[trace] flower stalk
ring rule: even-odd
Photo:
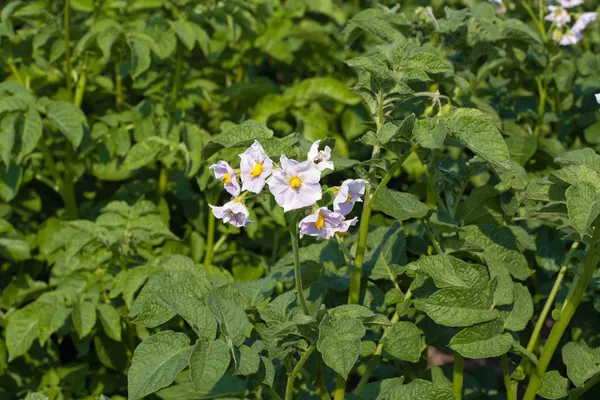
[[[294,262],[295,274],[295,279],[296,287],[300,304],[303,310],[305,315],[310,315],[310,313],[305,299],[301,274],[301,269],[299,255],[299,245],[298,230],[296,213],[290,214],[289,212],[287,215],[291,241],[292,245],[292,250]]]

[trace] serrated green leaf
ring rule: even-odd
[[[250,325],[248,318],[242,307],[232,300],[222,297],[218,292],[214,291],[209,294],[207,298],[207,304],[210,311],[218,322],[221,332],[224,336],[232,341],[234,345],[241,345],[245,338],[246,332]]]
[[[40,306],[36,302],[16,311],[10,315],[6,328],[6,344],[9,356],[8,359],[9,362],[18,357],[26,353],[33,343],[39,336],[39,316]]]
[[[487,271],[484,267],[478,264],[468,263],[449,255],[441,254],[421,258],[407,265],[407,269],[425,274],[433,278],[435,285],[439,288],[461,287],[466,288],[484,287],[489,283],[489,279]]]
[[[34,150],[43,133],[42,120],[40,115],[36,109],[32,107],[30,107],[25,118],[21,135],[21,148],[18,155],[18,159],[19,161]]]
[[[473,288],[452,287],[439,290],[427,298],[421,299],[415,299],[414,303],[417,309],[424,312],[437,323],[441,325],[456,327],[467,326],[497,319],[499,314],[497,310],[491,309],[493,298],[490,288]]]
[[[536,394],[546,399],[557,400],[568,396],[568,389],[569,383],[568,379],[563,377],[558,371],[549,371],[545,372],[542,378],[540,386]]]
[[[184,334],[171,331],[164,331],[151,336],[138,345],[134,352],[132,362],[128,372],[128,399],[135,400],[145,396],[171,384],[179,373],[189,364],[189,359],[193,348],[188,337]]]
[[[141,168],[154,161],[164,146],[163,144],[152,140],[145,140],[134,145],[129,151],[122,165],[122,168],[132,170]]]
[[[177,20],[170,23],[177,36],[181,41],[190,51],[193,50],[196,40],[196,34],[194,29],[190,23],[184,20]]]
[[[85,337],[90,333],[94,326],[96,322],[96,310],[94,306],[91,302],[83,300],[77,303],[73,307],[72,314],[73,324],[78,335],[81,339]]]
[[[105,332],[108,337],[116,341],[121,341],[121,321],[120,316],[116,309],[112,305],[103,303],[98,305],[97,308],[99,318]]]
[[[582,387],[588,379],[600,372],[600,370],[596,364],[596,361],[594,355],[589,347],[585,343],[569,342],[563,346],[561,352],[563,361],[567,368],[567,375],[576,387]]]
[[[428,213],[429,209],[425,204],[419,201],[418,197],[410,193],[400,192],[383,187],[376,194],[373,200],[373,208],[382,212],[398,220],[404,220],[412,218],[422,218]]]
[[[421,352],[422,341],[421,336],[421,331],[413,323],[401,321],[402,322],[398,322],[388,329],[387,334],[383,339],[383,349],[392,356],[400,360],[407,361],[415,363],[419,361]]]
[[[71,142],[74,148],[77,148],[83,139],[83,126],[86,120],[85,116],[80,108],[77,107],[70,103],[62,101],[52,101],[47,104],[46,109],[48,119],[50,119],[61,133]]]
[[[592,224],[600,212],[600,203],[598,193],[595,187],[591,184],[587,182],[577,182],[566,190],[565,195],[569,219],[572,225],[579,234],[583,236]]]
[[[203,159],[206,159],[221,149],[226,148],[237,147],[251,144],[255,140],[271,138],[273,136],[273,132],[265,126],[254,121],[248,120],[242,124],[231,128],[212,138],[206,145],[202,151],[202,155]]]
[[[325,363],[331,368],[343,377],[346,378],[356,362],[360,352],[360,341],[366,332],[362,323],[358,320],[351,317],[333,318],[324,317],[319,326],[319,336],[317,344],[317,348],[322,355]]]
[[[445,122],[449,132],[453,135],[472,151],[477,155],[494,165],[508,170],[512,170],[508,148],[501,134],[496,127],[489,116],[478,110],[472,109],[462,108],[456,110],[446,118]]]
[[[475,359],[497,357],[507,353],[511,348],[514,341],[510,333],[503,333],[503,325],[501,321],[492,321],[465,328],[453,337],[449,343],[449,347],[463,356],[467,358]]]
[[[199,340],[194,347],[190,355],[189,363],[190,371],[190,378],[195,390],[202,393],[209,393],[221,378],[227,369],[230,362],[230,355],[228,346],[222,339],[218,339],[208,342],[203,340]]]

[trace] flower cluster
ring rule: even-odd
[[[257,140],[240,155],[240,171],[234,170],[227,162],[222,160],[210,166],[216,178],[223,182],[225,190],[232,196],[231,200],[222,206],[210,206],[215,217],[238,227],[244,227],[250,225],[249,212],[243,201],[249,193],[260,194],[266,184],[278,204],[285,212],[310,207],[316,207],[316,203],[322,199],[323,193],[320,182],[322,172],[327,169],[334,170],[334,166],[331,160],[331,149],[327,146],[319,150],[320,141],[313,142],[305,161],[292,160],[281,154],[279,165],[274,165]],[[344,233],[357,222],[357,218],[346,219],[347,215],[351,212],[356,202],[361,202],[365,191],[366,181],[361,179],[343,181],[339,188],[334,188],[336,195],[333,202],[333,212],[325,207],[316,208],[313,212],[299,222],[300,236],[308,235],[329,239],[336,233]],[[241,180],[241,188],[238,178]]]
[[[564,46],[576,44],[583,38],[583,32],[587,26],[596,19],[596,12],[585,12],[579,15],[575,23],[570,28],[568,25],[572,20],[573,15],[569,10],[575,7],[583,4],[583,0],[556,0],[557,4],[548,6],[549,13],[545,18],[545,20],[552,22],[552,26],[556,28],[552,34],[553,40]]]

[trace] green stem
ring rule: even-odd
[[[67,89],[71,99],[73,94],[72,71],[71,59],[70,44],[70,0],[65,0],[64,11],[64,38],[66,47],[65,50],[65,70]]]
[[[86,86],[87,82],[87,78],[88,70],[87,72],[88,63],[88,59],[86,54],[83,66],[77,86],[75,92],[74,103],[77,107],[81,107]]]
[[[115,66],[115,102],[116,106],[118,106],[123,102],[122,85],[122,79],[119,72],[119,64],[121,63],[116,63]]]
[[[266,390],[267,393],[275,400],[281,400],[281,398],[274,390],[274,389],[266,384],[262,383],[260,383],[261,387]]]
[[[534,131],[535,137],[539,136],[544,115],[546,106],[547,92],[544,86],[540,77],[536,77],[536,81],[538,90],[539,97],[538,114],[536,123]]]
[[[453,377],[453,393],[454,397],[458,400],[462,400],[462,394],[464,375],[464,358],[458,352],[454,352]]]
[[[334,395],[333,399],[336,400],[343,400],[345,396],[346,381],[345,380],[342,376],[338,375],[337,374],[336,381],[336,386],[334,391]]]
[[[222,235],[221,236],[218,240],[214,245],[213,252],[215,252],[216,253],[219,249],[225,242],[228,236],[228,234],[226,233]]]
[[[437,205],[440,211],[446,212],[447,209],[435,187],[432,180],[428,170],[427,165],[419,155],[418,157],[420,162],[423,168],[429,192],[434,196]]]
[[[304,297],[304,291],[302,281],[300,262],[299,255],[299,245],[298,232],[297,219],[288,213],[288,223],[290,234],[292,246],[292,250],[294,259],[295,275],[296,287],[298,294],[299,301],[301,305],[305,315],[310,315],[310,313],[306,301]]]
[[[597,217],[593,234],[587,252],[584,264],[584,270],[581,276],[577,282],[570,297],[566,300],[558,320],[553,327],[541,355],[537,366],[534,370],[525,393],[523,400],[534,400],[542,378],[563,335],[580,302],[584,295],[596,267],[597,261],[595,256],[600,230],[600,217]]]
[[[183,47],[178,40],[177,47],[177,56],[175,73],[173,81],[173,86],[171,96],[171,105],[174,111],[176,110],[176,106],[179,95],[181,84],[181,78],[183,66]]]
[[[208,222],[206,244],[206,249],[204,261],[204,265],[208,265],[212,264],[214,251],[214,244],[215,222],[215,217],[210,209],[208,215]]]
[[[443,254],[443,251],[439,243],[435,237],[429,226],[427,222],[423,217],[421,221],[424,227],[426,233],[432,243],[433,246],[437,253],[438,254]]]
[[[6,60],[6,63],[9,67],[12,73],[20,84],[25,87],[25,82],[24,82],[20,73],[18,69],[11,58],[10,58]]]
[[[388,172],[371,195],[368,191],[365,196],[359,229],[359,234],[356,254],[354,260],[354,265],[351,271],[349,295],[348,300],[348,304],[358,304],[360,293],[362,269],[366,247],[370,218],[372,210],[372,202],[377,193],[388,183],[393,176],[401,167],[404,162],[416,148],[414,145],[408,152],[395,162],[395,163]]]
[[[304,364],[315,349],[316,345],[312,344],[303,355],[292,371],[288,378],[286,387],[286,391],[285,400],[293,400],[293,391],[294,381],[299,372],[301,371]]]
[[[68,219],[73,220],[78,219],[78,211],[75,194],[75,187],[73,166],[76,161],[76,153],[71,143],[67,140],[66,147],[67,156],[65,162],[65,171],[64,178],[62,182],[62,195],[66,210]]]
[[[321,358],[317,356],[315,361],[316,365],[316,381],[315,386],[318,394],[321,400],[331,400],[331,398],[324,383],[323,375],[323,371]]]
[[[380,362],[383,349],[383,338],[387,337],[389,331],[386,329],[383,334],[372,357],[367,366],[367,368],[353,392],[354,395],[358,396],[362,391],[370,379],[373,373],[378,367]],[[391,320],[393,326],[399,319],[399,314],[395,312]],[[410,297],[410,294],[408,292],[405,298],[407,301]]]
[[[165,194],[167,188],[168,180],[168,171],[166,167],[167,166],[161,165],[160,170],[160,172],[158,184],[158,191],[161,197]]]
[[[547,36],[545,30],[544,24],[544,20],[542,19],[543,20],[538,19],[535,13],[529,4],[528,4],[523,0],[519,1],[522,6],[527,12],[538,29],[538,30],[544,41],[547,41]]]
[[[585,383],[583,387],[575,389],[572,393],[568,399],[569,400],[576,400],[580,398],[584,394],[588,391],[595,385],[600,382],[600,373],[598,373]]]
[[[502,366],[503,378],[506,390],[507,396],[507,400],[516,400],[516,393],[513,389],[513,387],[510,376],[508,358],[506,354],[502,354]]]

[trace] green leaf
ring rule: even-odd
[[[438,324],[447,326],[456,327],[467,326],[496,319],[499,315],[497,310],[491,309],[493,298],[490,288],[472,288],[452,287],[439,290],[427,298],[423,299],[415,299],[415,305],[417,309],[424,312]]]
[[[164,331],[151,336],[138,345],[134,352],[132,362],[128,372],[128,399],[135,400],[145,396],[171,384],[179,373],[189,364],[189,359],[193,348],[188,337],[184,334],[171,331]]]
[[[431,382],[420,379],[416,379],[405,385],[395,385],[385,390],[382,389],[382,393],[377,398],[377,400],[455,400],[455,398],[448,389],[435,385]]]
[[[265,126],[254,121],[248,120],[242,124],[231,128],[212,138],[206,145],[202,151],[202,156],[205,160],[218,151],[223,148],[239,147],[251,144],[255,140],[271,138],[273,136],[273,132]]]
[[[288,89],[284,92],[284,96],[286,103],[301,107],[323,98],[332,100],[349,105],[357,105],[361,100],[359,96],[349,90],[346,84],[332,77],[318,77],[306,79]]]
[[[17,118],[16,114],[9,114],[3,118],[0,122],[0,159],[6,166],[10,165],[10,161],[16,137],[16,131],[15,126]]]
[[[9,356],[8,359],[9,362],[18,357],[25,354],[34,342],[39,336],[39,315],[40,307],[38,303],[32,303],[16,311],[10,315],[6,328],[6,344]]]
[[[582,236],[586,233],[589,228],[600,213],[600,201],[594,199],[598,199],[598,191],[593,185],[587,182],[577,182],[566,190],[565,195],[569,219],[572,225],[578,233]]]
[[[0,197],[4,200],[8,202],[15,198],[17,195],[22,182],[23,176],[23,169],[21,166],[14,164],[9,165],[7,170],[3,169],[0,169]]]
[[[485,287],[489,282],[488,274],[486,268],[478,264],[468,263],[449,255],[441,254],[421,258],[407,265],[407,270],[423,273],[433,278],[435,285],[439,288],[461,287],[466,288]]]
[[[319,326],[319,336],[317,344],[317,348],[322,355],[325,363],[336,372],[346,379],[348,375],[358,358],[360,351],[360,342],[366,331],[362,323],[357,319],[351,317],[333,318],[324,317]]]
[[[600,370],[596,365],[596,360],[592,351],[585,343],[569,342],[563,346],[561,353],[563,361],[567,368],[567,375],[576,387],[582,387],[588,379],[600,372]]]
[[[409,193],[400,192],[383,187],[376,193],[376,194],[373,200],[373,208],[382,212],[398,220],[406,220],[412,218],[422,218],[428,213],[429,209],[424,203],[420,202],[417,196]]]
[[[224,336],[232,341],[234,345],[239,346],[244,342],[246,336],[246,332],[251,325],[246,314],[241,306],[232,300],[224,298],[217,291],[213,291],[208,295],[207,304],[210,311],[218,322],[221,332]]]
[[[202,393],[209,393],[221,378],[229,366],[230,360],[229,348],[223,339],[218,339],[208,342],[199,339],[191,352],[189,361],[190,373],[190,378],[195,390]]]
[[[253,374],[257,372],[259,368],[260,364],[260,358],[257,352],[251,348],[245,345],[241,345],[235,353],[235,375],[244,375],[244,376]]]
[[[446,119],[446,125],[450,133],[477,155],[494,165],[508,170],[512,170],[508,148],[501,134],[496,127],[489,116],[476,109],[460,108],[451,113]]]
[[[39,317],[39,330],[40,334],[39,339],[41,345],[44,345],[54,332],[58,331],[64,324],[71,312],[64,304],[59,303],[57,298],[54,303],[43,303]]]
[[[420,358],[422,341],[421,336],[421,332],[417,326],[410,322],[405,322],[401,321],[396,323],[392,327],[388,329],[387,334],[383,339],[383,349],[392,356],[400,360],[416,363]]]
[[[519,283],[513,283],[514,287],[514,302],[512,306],[512,310],[506,314],[504,325],[506,329],[517,332],[524,330],[527,326],[533,315],[533,302],[531,296],[527,287]]]
[[[83,138],[84,131],[82,126],[86,123],[86,119],[81,109],[68,102],[60,101],[50,101],[46,107],[46,114],[48,118],[65,137],[72,143],[73,147],[77,149]]]
[[[49,400],[49,398],[43,394],[41,393],[39,393],[29,392],[25,398],[22,400]]]
[[[116,341],[121,341],[121,321],[120,316],[116,309],[112,305],[103,303],[97,306],[98,315],[104,330],[104,331],[108,337]]]
[[[510,333],[503,333],[503,325],[501,321],[492,321],[463,329],[451,339],[449,346],[452,350],[456,351],[465,357],[475,359],[497,357],[507,353],[511,348],[514,341]]]
[[[11,96],[5,97],[3,96],[0,100],[0,114],[7,112],[23,111],[27,109],[28,103],[24,97],[18,96]]]
[[[184,20],[178,20],[171,22],[171,25],[176,34],[184,45],[191,51],[194,47],[196,40],[196,34],[194,29],[190,23]]]
[[[427,118],[425,119],[420,119],[415,121],[413,132],[415,138],[422,147],[432,149],[442,149],[446,135],[446,129],[443,120],[438,118]]]
[[[135,37],[128,37],[127,43],[131,51],[131,75],[133,79],[137,78],[149,68],[151,63],[150,46],[145,40]]]
[[[25,118],[21,135],[21,148],[18,155],[18,159],[19,161],[34,150],[43,134],[42,120],[40,115],[36,109],[32,107],[30,107]]]
[[[373,280],[384,279],[395,281],[398,275],[405,269],[397,264],[405,264],[407,260],[405,249],[406,239],[403,228],[399,223],[396,223],[388,229],[379,245],[373,250],[366,254],[365,259],[364,267],[371,270],[368,277]]]
[[[132,170],[138,169],[143,167],[155,160],[159,153],[163,149],[164,145],[156,141],[150,140],[145,140],[134,145],[129,151],[122,165],[122,168]]]
[[[557,400],[568,396],[568,389],[569,383],[568,379],[564,377],[557,371],[549,371],[545,372],[542,378],[540,386],[536,394],[546,399]]]
[[[96,322],[96,310],[94,306],[91,302],[83,300],[74,305],[72,313],[73,324],[77,333],[80,338],[84,338],[90,333],[94,326]]]

